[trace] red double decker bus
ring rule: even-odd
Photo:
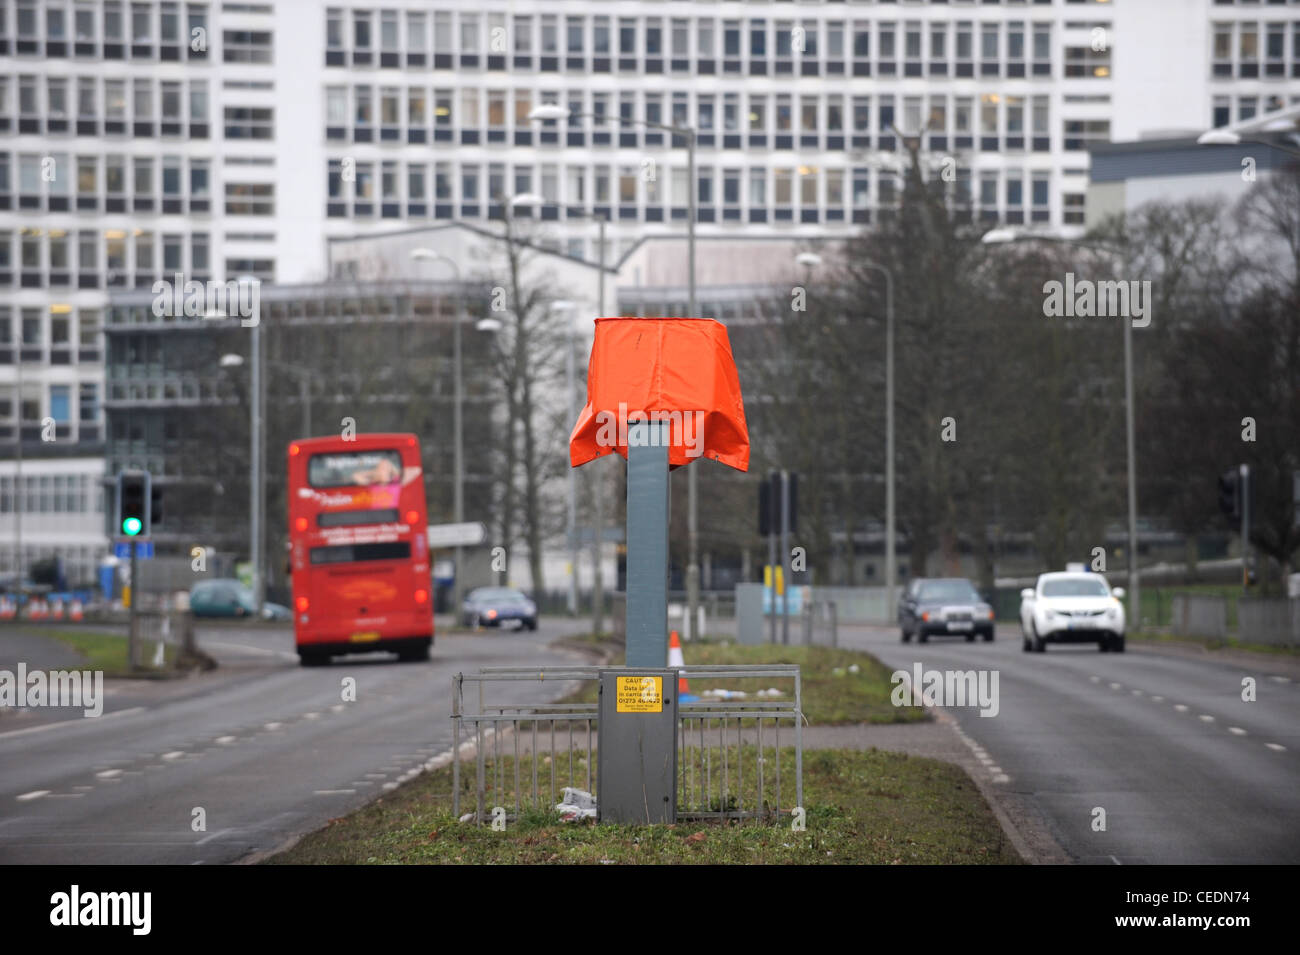
[[[350,439],[329,437],[293,441],[288,450],[289,532],[295,639],[302,665],[326,664],[331,656],[380,650],[396,652],[403,661],[427,659],[434,639],[425,495],[418,439],[411,434],[362,434]]]

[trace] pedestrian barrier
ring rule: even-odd
[[[676,813],[678,820],[778,820],[803,804],[801,678],[798,665],[727,665],[679,669],[679,680],[694,679],[699,700],[678,703]],[[501,702],[489,697],[508,688],[559,682],[572,690],[597,685],[601,674],[617,667],[578,666],[549,668],[491,667],[453,676],[453,812],[460,817],[462,792],[460,752],[464,741],[475,746],[474,821],[480,825],[500,819],[513,820],[530,811],[552,811],[568,787],[594,794],[599,805],[597,733],[598,702],[525,703]],[[743,681],[761,688],[745,690],[716,685]],[[793,762],[793,787],[788,776]],[[783,751],[782,730],[788,740]]]

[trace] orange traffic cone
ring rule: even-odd
[[[678,691],[679,703],[689,695],[689,684],[685,676],[679,671],[685,667],[682,648],[678,633],[676,630],[670,632],[670,636],[668,656],[668,667],[673,668],[679,668]]]

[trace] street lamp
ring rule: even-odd
[[[1261,115],[1226,126],[1208,130],[1197,138],[1198,145],[1236,145],[1247,143],[1265,145],[1294,157],[1300,157],[1300,150],[1261,137],[1268,134],[1296,133],[1300,126],[1300,106],[1293,106]]]
[[[695,250],[698,184],[696,178],[696,133],[693,127],[681,127],[613,114],[586,112],[573,112],[558,104],[540,104],[529,111],[528,118],[535,121],[556,121],[564,119],[594,118],[602,122],[611,118],[621,124],[660,130],[685,139],[688,159],[688,310],[691,317],[698,317],[696,295],[696,259]],[[686,576],[688,605],[687,612],[691,628],[698,619],[700,573],[698,555],[697,486],[697,468],[691,466],[688,470],[688,523],[689,557]]]
[[[1125,318],[1123,325],[1127,486],[1127,503],[1128,589],[1130,604],[1130,623],[1141,629],[1141,606],[1137,563],[1138,557],[1135,443],[1133,362],[1132,351],[1132,320]],[[981,237],[982,244],[994,245],[1037,240],[1070,245],[1114,255],[1114,250],[1097,243],[1070,238],[1049,232],[1022,232],[1009,228],[994,228]]]
[[[453,521],[458,524],[464,521],[463,485],[464,481],[464,447],[462,407],[463,401],[463,373],[461,323],[464,311],[464,293],[459,266],[453,259],[431,249],[422,247],[411,250],[410,257],[415,262],[443,262],[450,266],[457,288],[457,301],[456,314],[453,324],[454,405],[453,410],[454,479],[453,492]],[[461,600],[461,590],[463,571],[463,548],[458,543],[454,550],[455,563],[453,580],[452,607],[453,614],[459,613]]]

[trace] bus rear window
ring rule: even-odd
[[[317,515],[317,522],[319,527],[335,527],[390,523],[396,523],[399,519],[399,510],[395,508],[326,512]]]
[[[312,548],[310,552],[310,561],[313,565],[387,560],[410,559],[411,547],[409,542],[388,542],[347,545],[340,545]]]
[[[312,455],[308,467],[308,482],[312,487],[323,488],[350,486],[386,485],[398,483],[401,478],[403,467],[400,453],[395,450],[378,450],[372,451],[331,453]]]

